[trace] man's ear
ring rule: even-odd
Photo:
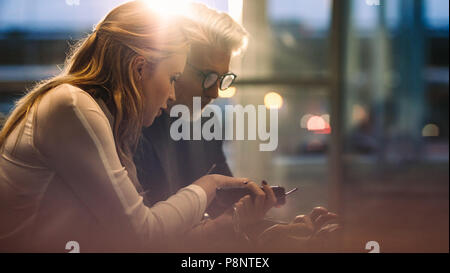
[[[143,78],[144,72],[144,68],[146,64],[146,61],[144,57],[142,56],[137,56],[133,61],[132,68],[133,66],[133,72],[137,80],[141,80]]]

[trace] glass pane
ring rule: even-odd
[[[322,75],[326,73],[328,69],[328,45],[327,41],[330,27],[331,17],[331,0],[305,0],[301,1],[291,0],[268,0],[266,10],[251,14],[246,20],[257,20],[261,30],[257,30],[257,24],[252,34],[254,40],[250,40],[249,49],[249,53],[256,48],[259,50],[256,58],[261,58],[260,63],[265,61],[268,68],[263,73],[261,65],[249,66],[246,67],[245,75],[249,77],[272,77],[276,76],[289,77],[295,77],[300,75],[307,76],[313,76]],[[268,18],[257,18],[266,12]],[[268,24],[267,32],[264,32],[264,24]]]
[[[235,176],[241,176],[250,177],[258,182],[264,179],[274,185],[279,185],[284,187],[288,190],[298,186],[300,190],[289,199],[286,206],[273,211],[271,216],[277,219],[286,221],[301,213],[308,213],[315,205],[327,206],[328,198],[327,156],[330,136],[328,94],[326,88],[308,88],[283,85],[269,85],[247,86],[237,85],[235,95],[230,98],[221,98],[215,101],[216,104],[223,107],[228,104],[234,105],[239,104],[243,106],[252,105],[256,107],[268,103],[265,98],[268,93],[274,92],[280,95],[282,100],[281,107],[278,112],[278,146],[275,151],[262,152],[259,145],[269,141],[262,141],[257,132],[255,140],[231,140],[225,142],[225,150],[229,164]]]
[[[425,16],[426,22],[428,27],[435,29],[440,29],[449,30],[449,1],[445,0],[425,0]]]
[[[431,1],[393,0],[379,1],[380,5],[365,6],[364,1],[353,0],[346,56],[346,88],[344,98],[344,134],[345,146],[343,158],[345,175],[342,185],[345,189],[345,204],[347,229],[344,241],[350,251],[361,249],[361,242],[369,238],[377,238],[385,252],[426,252],[447,251],[448,229],[448,173],[449,153],[448,113],[449,108],[448,13],[448,1]],[[434,222],[433,226],[424,227],[423,222]]]

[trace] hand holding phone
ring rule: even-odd
[[[239,201],[240,199],[246,195],[252,196],[252,192],[247,187],[244,186],[240,187],[222,187],[216,189],[216,198],[219,204],[224,207],[231,207],[235,203]],[[296,188],[286,193],[284,187],[276,186],[271,186],[271,188],[274,192],[277,201],[276,205],[279,206],[286,204],[286,196],[296,191],[298,189]]]

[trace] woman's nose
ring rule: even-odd
[[[170,94],[169,92],[169,96],[168,100],[170,101],[174,101],[176,100],[175,87],[172,87],[171,90]]]

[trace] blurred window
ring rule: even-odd
[[[94,25],[99,21],[113,8],[130,0],[32,0],[2,0],[0,3],[0,33],[11,32],[39,32],[40,36],[37,38],[42,38],[42,32],[50,33],[61,32],[82,32],[91,30]],[[199,1],[217,9],[224,11],[228,10],[228,0],[199,0]]]
[[[331,19],[331,0],[305,0],[301,1],[293,0],[267,0],[267,6],[268,18],[272,37],[271,41],[274,49],[272,60],[273,66],[272,70],[275,75],[289,76],[319,74],[325,73],[328,69],[328,46],[327,40],[329,32]]]
[[[426,26],[432,29],[446,30],[448,37],[449,25],[449,0],[425,0],[425,14]]]

